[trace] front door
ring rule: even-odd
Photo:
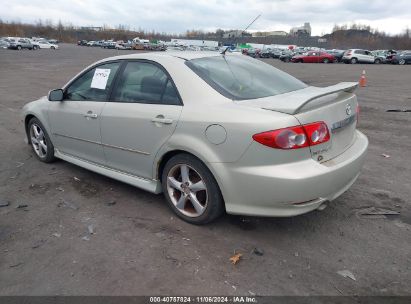
[[[99,164],[105,164],[105,159],[101,143],[100,124],[102,111],[104,107],[114,78],[120,64],[119,62],[114,62],[101,65],[91,69],[81,75],[70,84],[64,91],[64,99],[60,102],[50,102],[49,110],[49,120],[52,132],[54,146],[61,152],[84,160]]]
[[[370,51],[366,51],[364,52],[365,54],[365,62],[370,63],[374,63],[375,59],[375,57]]]
[[[119,77],[110,99],[103,110],[101,124],[102,142],[108,166],[114,169],[144,178],[153,178],[153,163],[157,152],[173,133],[178,122],[182,108],[182,104],[176,89],[171,79],[162,67],[150,61],[129,61]]]

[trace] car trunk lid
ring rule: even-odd
[[[320,121],[327,123],[331,138],[328,142],[310,147],[312,158],[320,162],[328,161],[344,152],[352,143],[354,139],[357,119],[357,99],[353,92],[357,87],[357,83],[340,83],[336,85],[323,88],[313,87],[309,87],[299,90],[270,97],[243,101],[238,101],[239,104],[248,106],[257,107],[268,110],[286,113],[295,116],[302,125]]]

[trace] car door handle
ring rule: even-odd
[[[152,122],[157,123],[168,124],[172,124],[174,120],[163,117],[165,116],[160,115],[156,117],[151,120]]]
[[[88,111],[85,115],[84,113],[84,117],[89,118],[95,119],[99,116],[97,114],[93,113],[90,111]]]

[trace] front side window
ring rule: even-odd
[[[305,88],[307,86],[302,82],[288,74],[277,69],[272,66],[257,60],[253,60],[244,56],[236,55],[227,55],[225,56],[219,56],[207,57],[186,61],[186,65],[190,68],[207,83],[217,91],[226,97],[235,100],[241,100],[261,98],[285,93]]]
[[[181,105],[176,89],[168,76],[158,65],[146,62],[132,61],[127,63],[127,65],[119,79],[113,94],[113,101],[118,102],[142,103],[157,104]]]
[[[88,71],[72,82],[68,88],[66,89],[64,99],[66,100],[89,101],[106,101],[108,96],[109,91],[116,73],[120,65],[121,64],[117,62],[100,65]]]

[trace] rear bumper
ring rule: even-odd
[[[358,177],[364,161],[368,144],[366,136],[356,130],[354,143],[342,154],[324,163],[319,163],[312,159],[305,160],[297,162],[278,165],[248,166],[239,162],[229,164],[225,163],[211,164],[213,170],[219,182],[226,206],[226,212],[233,214],[264,216],[274,216],[283,217],[299,215],[316,209],[326,201],[334,200],[349,188]]]

